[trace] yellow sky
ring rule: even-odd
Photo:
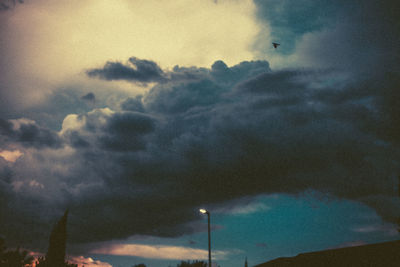
[[[84,71],[89,68],[102,67],[107,60],[124,62],[131,56],[153,60],[165,68],[171,68],[176,65],[209,67],[215,61],[221,59],[229,65],[233,65],[245,60],[255,59],[250,47],[261,29],[255,18],[255,4],[250,0],[220,0],[216,3],[212,0],[120,0],[116,1],[104,0],[62,0],[58,1],[42,0],[28,0],[9,12],[1,12],[0,17],[2,24],[2,37],[4,60],[7,64],[7,70],[3,75],[6,83],[22,103],[24,98],[28,97],[32,103],[41,98],[45,92],[50,92],[59,84],[78,74],[84,77]]]
[[[259,29],[254,17],[255,7],[251,0],[235,1],[218,1],[218,5],[211,0],[181,0],[167,1],[151,0],[135,1],[121,0],[117,1],[99,0],[78,1],[74,0],[49,2],[40,0],[38,1],[29,1],[13,10],[14,14],[8,21],[9,41],[13,43],[14,58],[22,70],[32,73],[45,71],[55,76],[60,75],[60,71],[77,71],[102,64],[108,60],[126,60],[132,56],[156,61],[164,67],[171,67],[177,64],[182,65],[210,66],[215,60],[222,59],[230,65],[246,60],[252,59],[251,44]]]

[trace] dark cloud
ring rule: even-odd
[[[72,147],[77,148],[85,148],[90,146],[91,145],[90,142],[83,137],[76,131],[71,131],[65,136],[68,136],[69,142]]]
[[[46,147],[59,148],[62,144],[61,140],[56,133],[46,128],[43,128],[39,126],[33,121],[21,119],[22,120],[13,120],[9,121],[0,119],[0,131],[1,139],[5,139],[5,142],[16,142],[21,144],[26,147],[34,147],[39,148]]]
[[[354,2],[342,1],[339,14],[335,22],[326,27],[318,33],[305,37],[304,46],[301,46],[298,52],[302,54],[311,62],[317,63],[321,66],[329,64],[334,67],[345,69],[349,72],[359,74],[363,78],[367,75],[383,75],[383,73],[390,71],[399,71],[398,60],[400,56],[400,49],[397,44],[400,40],[398,32],[400,29],[400,23],[393,11],[399,9],[399,3],[392,1],[379,1],[367,0],[362,5],[358,5]]]
[[[270,71],[268,62],[264,61],[245,61],[229,68],[223,61],[216,61],[209,70],[203,68],[199,69],[193,68],[181,68],[177,66],[168,74],[172,77],[170,82],[157,85],[152,88],[143,100],[148,110],[153,112],[168,113],[180,113],[188,111],[192,109],[197,109],[209,107],[221,101],[225,101],[223,95],[227,93],[238,83],[247,79]]]
[[[51,128],[49,129],[58,130],[61,128],[62,122],[67,115],[73,113],[81,114],[90,111],[93,107],[94,101],[81,97],[82,93],[81,90],[73,87],[61,87],[56,90],[47,96],[47,98],[41,105],[37,106],[26,108],[21,111],[14,113],[14,116],[21,114],[22,117],[26,114],[29,114],[30,119],[35,120],[39,124]],[[91,97],[90,93],[85,95]]]
[[[165,113],[180,113],[196,107],[200,107],[209,106],[220,101],[219,98],[224,89],[210,80],[197,80],[192,82],[188,83],[158,85],[152,88],[146,97],[145,102],[147,108],[156,112]]]
[[[135,57],[132,57],[128,59],[130,65],[126,65],[119,62],[107,62],[102,69],[92,69],[87,71],[87,75],[90,77],[96,77],[107,80],[125,80],[137,82],[159,82],[165,80],[164,74],[160,67],[154,62],[149,60],[142,60]]]
[[[257,18],[261,21],[268,24],[270,27],[272,38],[282,44],[282,45],[278,51],[280,53],[289,54],[293,52],[295,48],[296,41],[302,37],[306,33],[320,30],[328,24],[335,20],[340,9],[340,5],[338,5],[337,1],[334,3],[328,0],[322,0],[317,2],[310,0],[302,0],[294,2],[289,0],[278,1],[268,0],[256,0],[254,1],[257,6]],[[263,45],[262,50],[270,49],[272,43],[264,44],[257,43],[256,46]]]
[[[400,24],[396,14],[399,9],[399,3],[395,1],[385,1],[365,0],[362,5],[356,1],[347,1],[341,0],[333,2],[324,0],[316,2],[311,0],[289,1],[268,1],[255,1],[257,8],[257,15],[260,20],[267,23],[273,40],[278,40],[282,44],[281,49],[273,52],[291,55],[298,59],[299,65],[305,65],[322,68],[332,67],[344,70],[348,73],[358,74],[362,76],[385,72],[390,69],[394,69],[398,72],[398,65],[400,53],[398,44],[400,40],[399,36]],[[253,46],[264,54],[272,48],[270,43],[261,42],[266,34],[262,32]]]
[[[274,193],[298,194],[308,190],[316,190],[331,196],[361,201],[375,208],[380,215],[391,222],[395,217],[395,211],[384,207],[399,205],[394,200],[399,157],[399,147],[394,134],[397,128],[389,123],[397,118],[395,109],[387,109],[392,103],[389,95],[393,94],[395,78],[369,82],[352,81],[338,88],[318,83],[322,79],[335,79],[336,72],[318,72],[310,70],[294,70],[270,71],[267,62],[245,62],[229,68],[220,60],[209,69],[184,68],[176,67],[173,73],[179,73],[176,79],[157,84],[144,96],[131,97],[121,102],[122,110],[98,109],[79,115],[70,115],[65,119],[59,136],[66,145],[53,157],[38,149],[36,157],[22,157],[8,173],[1,187],[8,199],[25,191],[25,199],[16,203],[17,215],[22,216],[26,210],[18,207],[28,200],[35,209],[52,207],[60,213],[68,206],[71,212],[70,241],[74,243],[99,241],[126,237],[136,234],[171,237],[194,231],[187,223],[197,219],[196,207],[228,201],[251,195]],[[32,132],[33,122],[23,123],[16,131],[10,121],[1,121],[2,134],[14,142],[40,143],[46,139],[44,134],[21,134]],[[7,239],[19,240],[17,228],[5,225]],[[30,166],[44,166],[29,176]],[[7,207],[2,207],[2,218],[9,218]],[[42,190],[48,191],[48,196],[37,195]],[[45,164],[43,160],[52,158],[51,162]],[[52,212],[46,216],[56,219]]]
[[[95,100],[95,94],[91,92],[81,97],[81,99],[88,101],[94,102]]]
[[[17,3],[21,4],[24,3],[24,0],[1,0],[0,3],[0,12],[3,11],[10,10],[14,8],[17,4]]]
[[[131,111],[144,112],[144,108],[142,100],[143,96],[141,95],[135,97],[134,98],[130,97],[124,100],[121,104],[121,109],[127,111]]]
[[[84,114],[97,107],[108,107],[112,109],[120,109],[121,102],[123,102],[133,94],[117,90],[113,87],[103,86],[98,84],[98,81],[91,81],[83,85],[77,86],[75,82],[67,83],[57,88],[46,96],[40,105],[35,105],[9,112],[2,113],[5,119],[27,117],[42,126],[57,131],[61,129],[64,118],[70,114]],[[7,109],[10,105],[10,103],[6,103],[4,107],[0,105],[0,108]],[[87,88],[90,88],[96,92],[88,92]]]
[[[175,66],[172,71],[163,71],[155,62],[147,60],[143,60],[133,57],[128,60],[134,67],[128,66],[118,62],[107,62],[105,66],[101,69],[94,69],[86,71],[89,77],[98,77],[107,80],[123,80],[137,82],[157,82],[164,83],[168,81],[173,83],[180,82],[187,82],[211,79],[215,80],[219,84],[231,85],[236,83],[239,81],[270,70],[268,61],[245,61],[230,68],[222,61],[216,61],[213,65],[211,69],[192,67],[185,67]]]
[[[114,115],[110,118],[105,126],[105,130],[103,135],[99,138],[100,146],[110,150],[125,151],[132,151],[141,149],[145,149],[146,143],[142,138],[143,136],[152,132],[155,128],[155,120],[148,116],[140,113],[132,112],[125,112],[123,113],[118,113]]]

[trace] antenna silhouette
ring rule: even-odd
[[[398,177],[398,196],[400,199],[400,174]],[[397,220],[397,224],[398,226],[397,230],[400,234],[400,217],[399,216]]]

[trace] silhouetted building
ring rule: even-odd
[[[400,241],[392,241],[383,243],[360,246],[335,249],[300,254],[294,257],[280,258],[255,266],[256,267],[305,267],[345,267],[400,267]]]
[[[49,242],[49,246],[48,251],[46,255],[46,266],[53,267],[61,267],[65,266],[65,262],[66,240],[67,236],[66,227],[67,222],[68,210],[66,210],[64,214],[61,218],[55,225],[51,233]]]
[[[244,267],[248,267],[247,257],[246,256],[245,261]]]

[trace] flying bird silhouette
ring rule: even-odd
[[[272,43],[275,49],[281,44],[277,43],[274,42]]]

